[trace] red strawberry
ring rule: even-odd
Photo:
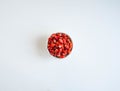
[[[48,40],[48,50],[50,53],[52,55],[58,58],[63,58],[67,56],[72,50],[73,46],[73,44],[70,37],[66,34],[64,33],[55,33],[53,34],[52,34]]]

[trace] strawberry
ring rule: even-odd
[[[50,54],[58,58],[64,58],[72,51],[73,45],[73,44],[70,37],[66,34],[64,33],[55,33],[51,35],[48,40],[48,45],[47,46],[49,47],[47,47]]]

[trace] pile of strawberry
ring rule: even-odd
[[[51,35],[48,40],[48,46],[47,47],[50,54],[58,58],[63,58],[66,57],[69,53],[70,55],[71,50],[72,52],[73,44],[71,39],[67,34],[63,33],[55,33]]]

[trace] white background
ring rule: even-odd
[[[120,91],[120,0],[0,0],[0,91]],[[74,44],[74,48],[71,54],[67,58],[63,59],[58,59],[50,56],[46,48],[47,39],[53,32],[62,32],[66,33],[70,35],[72,39]]]

